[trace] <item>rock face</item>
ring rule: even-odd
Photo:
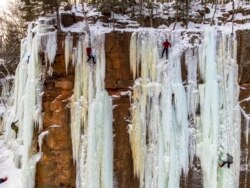
[[[133,79],[131,73],[130,75],[129,55],[130,43],[130,39],[131,33],[123,32],[125,33],[117,32],[114,32],[106,34],[105,42],[106,58],[106,70],[105,85],[107,90],[116,90],[123,89],[127,90],[129,86],[133,86]]]
[[[237,55],[239,67],[239,83],[242,84],[250,83],[250,76],[249,72],[250,68],[250,34],[249,36],[250,32],[249,30],[245,30],[241,31],[238,31],[237,34],[238,48]]]
[[[82,21],[85,19],[81,16],[78,16],[73,13],[61,13],[61,22],[64,27],[69,27],[76,23],[80,21]]]
[[[243,30],[237,32],[237,39],[238,43],[237,50],[237,61],[239,65],[239,75],[240,91],[239,102],[243,110],[248,114],[250,114],[250,101],[244,100],[250,96],[250,30]],[[248,152],[250,150],[250,146],[247,142],[247,139],[249,139],[249,134],[245,132],[247,124],[246,123],[244,116],[242,114],[242,120],[241,127],[242,131],[241,136],[241,166],[244,167],[240,174],[240,186],[238,187],[249,187],[250,185],[250,173],[245,171],[246,164],[248,164],[249,160],[247,155],[249,155]]]
[[[46,80],[44,84],[43,106],[44,118],[43,131],[49,130],[49,134],[45,137],[43,142],[42,149],[43,155],[37,166],[36,181],[36,187],[39,188],[75,188],[75,168],[72,157],[71,131],[70,130],[70,118],[69,99],[72,94],[74,76],[70,70],[69,75],[65,75],[64,54],[58,54],[55,62],[52,67],[54,71],[52,77],[46,75]]]
[[[129,90],[129,86],[132,86],[133,80],[132,74],[130,73],[129,58],[129,53],[130,39],[131,33],[112,32],[107,34],[105,39],[106,63],[106,77],[105,82],[107,90],[111,96],[120,96],[113,99],[113,105],[117,105],[113,112],[113,116],[114,120],[113,124],[114,134],[114,179],[118,188],[138,188],[139,186],[138,180],[134,178],[133,171],[133,166],[132,155],[129,142],[128,125],[127,119],[130,117],[130,101],[129,96],[123,93]]]
[[[43,156],[37,165],[36,184],[36,188],[66,187],[68,188],[75,187],[75,167],[73,163],[70,130],[69,98],[72,94],[74,74],[70,66],[69,75],[65,75],[65,70],[63,50],[63,46],[61,41],[63,41],[64,35],[59,35],[58,54],[55,62],[53,65],[54,72],[52,77],[47,76],[44,86],[43,108],[44,112],[44,131],[49,130],[49,134],[44,139],[43,150]],[[126,118],[130,116],[129,110],[130,106],[129,95],[124,95],[113,100],[114,105],[118,105],[114,110],[114,143],[114,178],[119,188],[135,188],[139,187],[138,181],[133,174],[133,164],[131,151],[130,147],[127,123]],[[129,66],[129,51],[130,33],[113,32],[106,35],[105,52],[106,50],[106,81],[105,79],[106,88],[111,95],[118,95],[122,92],[129,90],[129,86],[132,86],[133,80]]]
[[[45,83],[45,89],[43,101],[44,119],[44,131],[49,129],[49,135],[45,136],[42,150],[44,155],[37,165],[36,183],[36,187],[40,188],[63,187],[75,187],[75,167],[73,163],[70,130],[70,125],[69,98],[72,94],[74,73],[71,66],[68,75],[65,75],[65,70],[63,50],[63,46],[60,42],[55,64],[53,66],[54,73],[52,77],[47,76]],[[130,116],[130,101],[128,93],[129,87],[133,85],[133,80],[129,66],[129,49],[131,33],[112,32],[107,34],[105,39],[106,63],[106,76],[105,81],[106,89],[113,98],[113,104],[117,105],[113,112],[114,124],[113,122],[114,134],[114,177],[115,185],[120,188],[139,188],[139,183],[133,174],[133,163],[130,146],[128,133],[127,120]],[[250,93],[250,31],[237,31],[238,49],[237,53],[239,68],[239,81],[241,88],[239,101],[249,97]],[[181,178],[181,187],[190,188],[202,187],[202,183],[201,174],[191,169],[187,178]],[[244,134],[246,124],[242,116],[242,138],[241,143],[242,157],[241,161],[242,167],[246,162],[247,151],[250,149],[246,142]],[[246,186],[250,185],[250,174],[242,170],[240,178],[240,187]],[[250,114],[250,101],[245,101],[240,103],[243,109]],[[64,35],[60,35],[58,41],[63,41]],[[185,78],[185,72],[183,69],[184,75]],[[197,165],[196,169],[200,168]]]

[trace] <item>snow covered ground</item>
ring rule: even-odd
[[[11,151],[4,145],[3,140],[0,136],[0,178],[7,177],[8,177],[8,180],[0,185],[0,188],[22,188],[21,173],[21,169],[17,169],[14,164],[13,159],[13,152]]]

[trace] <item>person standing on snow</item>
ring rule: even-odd
[[[170,47],[171,49],[171,44],[168,40],[167,38],[163,44],[164,50],[163,48],[162,55],[162,59],[164,55],[164,52],[166,52],[166,59],[168,59],[168,48]]]
[[[96,63],[93,55],[92,56],[92,51],[91,47],[87,47],[89,48],[86,48],[86,51],[88,58],[87,62],[91,61],[89,60],[92,59],[94,64]]]
[[[6,177],[2,178],[0,178],[0,184],[6,181],[7,181],[8,178]]]

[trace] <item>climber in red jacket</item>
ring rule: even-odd
[[[162,59],[164,55],[164,53],[166,50],[166,57],[168,60],[168,48],[170,47],[171,49],[171,44],[168,40],[167,38],[163,44],[164,50],[163,48],[162,55]]]
[[[8,178],[6,177],[2,178],[0,178],[0,184],[6,181],[7,181]]]
[[[91,47],[87,47],[89,48],[86,48],[86,51],[88,58],[87,62],[91,61],[89,60],[92,59],[94,64],[95,64],[95,59],[93,55],[92,56],[92,51]]]

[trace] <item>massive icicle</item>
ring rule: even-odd
[[[140,187],[164,187],[175,188],[180,186],[180,178],[182,171],[187,175],[189,168],[189,160],[191,164],[195,155],[200,159],[203,183],[204,188],[217,187],[238,187],[239,181],[240,141],[240,115],[238,102],[239,88],[237,81],[238,68],[236,62],[236,40],[229,34],[212,29],[205,31],[199,45],[200,34],[188,33],[184,35],[177,31],[170,33],[170,37],[174,50],[170,52],[168,62],[159,59],[156,37],[161,38],[162,36],[151,31],[147,32],[136,32],[132,34],[130,45],[130,67],[136,80],[133,88],[132,121],[130,127],[130,139],[134,163],[134,174],[140,178]],[[234,162],[231,168],[218,168],[218,162],[227,152],[234,156]],[[184,54],[187,71],[186,83],[182,78],[183,74],[182,69],[183,63],[180,57]]]
[[[201,125],[201,135],[197,150],[200,158],[204,176],[204,187],[238,187],[239,183],[240,147],[240,109],[238,104],[239,88],[237,81],[238,77],[238,67],[236,61],[236,40],[229,34],[227,34],[214,30],[212,31],[205,31],[204,36],[204,43],[201,48],[202,53],[203,55],[200,61],[204,63],[203,69],[204,75],[203,74],[204,84],[200,86]],[[218,163],[222,162],[217,160],[223,158],[226,153],[230,153],[234,158],[234,163],[230,169],[224,168],[218,170]]]
[[[157,38],[153,32],[143,32],[141,33],[133,33],[131,40],[131,45],[137,45],[137,50],[130,53],[131,55],[131,67],[133,67],[134,76],[138,75],[142,76],[136,80],[133,91],[132,122],[130,128],[130,138],[134,162],[134,169],[135,173],[140,179],[140,187],[179,187],[179,178],[181,174],[181,168],[186,174],[188,169],[188,141],[189,135],[188,130],[187,107],[185,90],[181,80],[180,56],[182,48],[174,56],[170,54],[168,66],[164,66],[165,62],[158,59]],[[177,40],[181,36],[177,35],[172,40]],[[141,69],[140,73],[136,72]],[[136,48],[131,46],[131,49]]]
[[[78,188],[82,188],[91,187],[96,188],[100,187],[107,188],[113,187],[113,141],[112,124],[113,120],[112,113],[112,101],[104,87],[105,69],[104,37],[104,35],[94,35],[92,48],[96,50],[96,65],[94,65],[87,63],[87,58],[85,50],[88,46],[89,39],[87,34],[80,37],[77,46],[77,62],[75,66],[75,80],[74,95],[72,96],[71,115],[72,113],[71,126],[74,159],[77,164],[77,181],[76,183]]]
[[[35,184],[34,180],[35,176],[36,164],[42,153],[34,153],[32,146],[33,133],[36,128],[39,132],[42,128],[42,101],[43,79],[43,73],[41,57],[40,56],[42,51],[44,53],[50,64],[53,63],[55,56],[57,47],[56,38],[56,31],[51,31],[51,27],[44,25],[39,25],[32,29],[32,23],[29,23],[28,34],[26,39],[22,40],[20,62],[16,70],[14,85],[13,104],[10,104],[4,115],[5,137],[5,142],[15,153],[14,159],[17,165],[22,167],[22,173],[23,187],[28,188],[32,188]],[[11,128],[11,123],[17,121],[18,127],[18,134],[16,140],[14,132]]]
[[[73,44],[73,38],[70,33],[68,33],[65,39],[65,60],[66,74],[68,73],[69,62],[72,60]]]

